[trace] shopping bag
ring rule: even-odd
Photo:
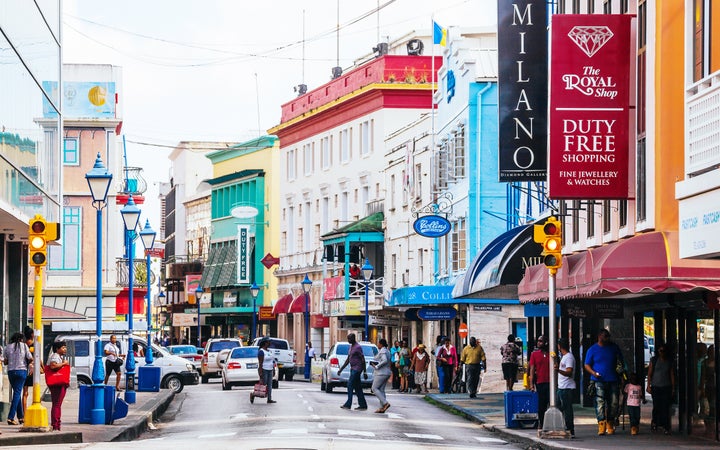
[[[261,398],[265,398],[267,395],[267,387],[265,384],[261,383],[257,383],[254,387],[253,392],[253,396],[256,397]]]
[[[46,364],[44,372],[45,377],[47,386],[57,386],[66,385],[66,386],[70,384],[70,377],[71,369],[70,365],[65,365],[57,369],[53,370]]]

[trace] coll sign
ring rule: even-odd
[[[632,17],[628,15],[553,15],[551,27],[550,112],[550,152],[548,172],[550,199],[625,199],[629,197],[629,163],[630,129],[631,100],[631,52],[633,48],[630,28]]]
[[[451,224],[446,218],[435,215],[429,215],[417,218],[413,224],[414,231],[423,237],[436,238],[441,237],[449,233],[451,229]]]

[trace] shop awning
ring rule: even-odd
[[[288,309],[293,300],[293,296],[289,293],[277,300],[273,308],[272,313],[273,315],[282,314],[286,314],[288,311]]]
[[[203,288],[210,289],[218,289],[232,287],[237,285],[237,269],[236,265],[237,259],[237,247],[234,240],[226,245],[213,247],[210,249],[207,261],[203,269],[202,278],[200,284]]]
[[[539,258],[540,246],[533,239],[533,225],[524,225],[512,229],[500,235],[487,245],[473,260],[464,276],[458,279],[452,292],[453,298],[480,298],[517,299],[517,286],[522,279],[528,261]]]
[[[305,294],[304,293],[297,296],[292,302],[288,308],[288,313],[304,313],[306,310],[305,306],[306,302]]]
[[[678,252],[678,232],[651,232],[589,250],[563,258],[563,265],[559,270],[556,277],[556,296],[558,300],[579,298],[606,297],[628,298],[663,293],[669,294],[699,290],[720,291],[720,261],[706,260],[680,259]],[[549,297],[548,292],[548,269],[543,265],[537,265],[527,268],[525,276],[517,288],[521,303],[547,301]]]

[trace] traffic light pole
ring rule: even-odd
[[[47,409],[41,404],[40,371],[42,348],[42,266],[36,266],[35,270],[33,310],[33,324],[35,339],[34,346],[35,350],[33,356],[34,361],[33,380],[33,403],[26,411],[25,416],[24,429],[36,429],[39,431],[49,431],[48,426],[48,416]]]
[[[567,433],[565,426],[564,417],[562,413],[556,406],[557,382],[554,365],[557,357],[557,337],[556,294],[556,278],[557,268],[549,268],[548,286],[549,298],[549,338],[550,358],[548,358],[549,370],[550,377],[549,384],[549,408],[545,413],[540,437],[567,437]]]

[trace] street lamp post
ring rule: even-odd
[[[364,330],[365,336],[364,340],[367,341],[369,340],[369,302],[368,297],[370,281],[374,270],[373,266],[369,263],[369,259],[366,258],[364,265],[361,268],[362,273],[365,284],[365,311]]]
[[[101,338],[102,332],[102,211],[107,205],[107,197],[112,178],[112,174],[108,172],[101,159],[100,153],[98,153],[94,166],[85,176],[93,199],[93,206],[96,210],[96,335],[97,339],[95,355],[92,373],[93,389],[93,408],[91,412],[90,423],[94,425],[105,425],[104,393],[104,382],[105,374],[102,362],[103,347]]]
[[[310,313],[309,302],[309,293],[312,286],[312,282],[306,273],[304,280],[301,283],[305,298],[305,363],[304,374],[306,379],[310,379],[310,365],[309,348],[308,343],[310,342],[309,333],[309,317]]]
[[[146,256],[147,302],[147,316],[146,320],[147,324],[147,348],[145,354],[145,361],[147,365],[152,365],[153,361],[152,342],[151,330],[152,326],[152,314],[151,291],[151,260],[150,251],[153,247],[156,236],[156,232],[150,227],[149,220],[146,219],[145,227],[141,230],[139,234],[145,250]]]
[[[129,291],[128,300],[128,348],[126,360],[126,384],[125,401],[133,405],[136,401],[135,382],[135,360],[133,350],[133,323],[134,281],[134,236],[139,220],[141,211],[135,204],[131,194],[127,203],[121,210],[121,213],[126,233],[128,253],[128,287]]]
[[[252,318],[252,324],[250,340],[251,342],[255,339],[256,335],[256,302],[260,289],[255,282],[250,288],[253,301]]]
[[[201,328],[200,305],[200,300],[203,293],[203,290],[201,286],[198,286],[195,292],[196,297],[197,315],[197,347],[202,347],[201,332]]]

